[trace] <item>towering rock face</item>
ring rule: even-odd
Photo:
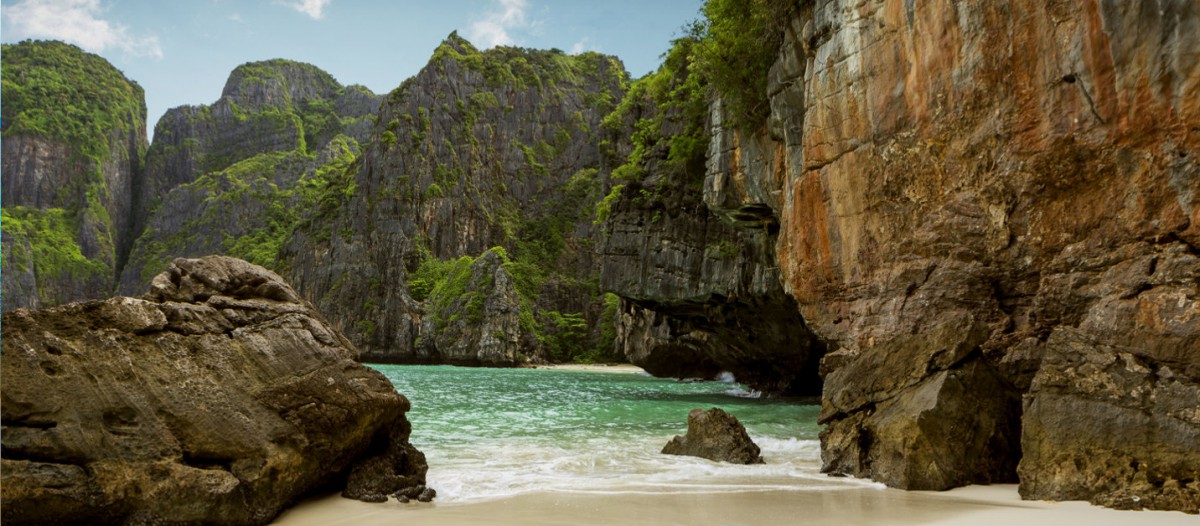
[[[600,245],[601,286],[623,298],[616,333],[617,348],[627,359],[656,375],[711,377],[725,370],[754,388],[776,393],[815,395],[821,392],[816,367],[825,347],[808,330],[794,300],[782,289],[774,254],[779,224],[771,207],[779,194],[766,183],[761,194],[744,196],[747,202],[723,207],[733,191],[714,181],[717,169],[738,158],[756,168],[763,164],[729,143],[731,135],[721,132],[722,111],[719,105],[708,111],[705,88],[690,70],[692,48],[686,40],[678,42],[661,70],[637,82],[620,109],[606,120],[615,135],[616,156],[627,162],[613,171],[613,190],[600,207],[608,210]],[[711,141],[702,140],[710,129],[716,130]],[[690,150],[679,146],[694,141]]]
[[[3,187],[3,311],[24,306],[34,307],[109,296],[114,287],[114,277],[132,245],[131,213],[135,189],[140,183],[142,160],[147,146],[143,89],[103,59],[61,42],[27,42],[3,46]]]
[[[438,47],[426,68],[388,95],[358,169],[344,184],[345,192],[333,206],[316,211],[296,234],[286,253],[285,267],[298,289],[332,318],[364,351],[364,360],[410,362],[449,352],[441,348],[446,339],[422,332],[422,327],[445,327],[424,322],[429,281],[418,275],[421,269],[463,256],[474,257],[497,245],[511,251],[518,286],[523,305],[546,302],[556,312],[587,313],[595,310],[585,283],[591,266],[583,248],[591,223],[589,206],[598,196],[599,184],[594,167],[600,162],[594,138],[601,119],[621,96],[625,73],[618,60],[591,52],[571,57],[561,52],[498,48],[481,52],[454,34]],[[536,310],[523,317],[519,333],[504,336],[519,339],[525,356],[542,353],[535,331],[545,323]],[[478,356],[482,349],[454,349],[453,355]],[[563,284],[570,293],[554,295],[555,284]]]
[[[243,64],[231,73],[219,101],[209,106],[187,106],[171,109],[159,122],[147,162],[147,183],[141,187],[141,200],[135,214],[140,237],[120,278],[120,291],[129,295],[141,290],[174,258],[223,253],[274,268],[278,250],[305,211],[315,207],[330,179],[338,179],[358,154],[358,141],[366,138],[381,99],[361,86],[342,86],[327,73],[313,66],[283,59]]]
[[[808,4],[788,29],[769,82],[772,117],[761,130],[722,130],[716,140],[733,147],[710,168],[705,197],[711,207],[726,210],[771,208],[779,220],[777,259],[782,279],[811,330],[831,347],[824,361],[823,456],[826,471],[868,476],[897,487],[937,489],[975,482],[1020,480],[1026,498],[1088,498],[1110,505],[1197,510],[1196,441],[1200,420],[1192,409],[1200,386],[1200,210],[1194,201],[1200,179],[1200,7],[1194,2],[929,2],[824,0]]]
[[[408,402],[381,374],[355,362],[356,350],[274,273],[239,260],[217,257],[175,261],[143,298],[120,297],[36,311],[21,309],[4,315],[3,372],[3,502],[5,522],[39,524],[264,524],[304,493],[335,483],[357,467],[390,458],[387,470],[372,470],[385,483],[380,492],[424,483],[425,457],[409,444]]]

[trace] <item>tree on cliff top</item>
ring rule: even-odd
[[[749,128],[757,127],[765,122],[770,112],[767,90],[768,71],[774,62],[783,39],[784,31],[804,0],[708,0],[702,10],[707,19],[694,22],[689,31],[699,40],[696,52],[698,67],[722,98],[734,125]]]

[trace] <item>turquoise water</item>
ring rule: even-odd
[[[825,490],[860,487],[871,484],[850,479],[833,479],[820,474],[817,414],[819,407],[760,397],[733,382],[681,382],[638,374],[582,371],[371,365],[386,375],[414,404],[408,416],[413,425],[412,443],[427,454],[430,467],[429,484],[437,489],[442,504],[486,500],[537,491],[619,494],[657,492],[692,492],[705,493],[780,490]],[[691,409],[719,407],[737,416],[762,451],[766,465],[738,466],[689,457],[663,455],[658,452],[672,436],[686,432],[686,416]]]

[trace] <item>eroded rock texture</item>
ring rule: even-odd
[[[690,411],[687,419],[688,427],[686,435],[676,436],[660,451],[664,454],[695,456],[712,460],[740,464],[764,464],[759,448],[750,438],[736,417],[718,408],[712,408],[708,410],[694,409]]]
[[[275,274],[233,258],[177,259],[168,271],[156,277],[151,291],[142,298],[120,297],[35,311],[20,309],[3,316],[3,506],[5,523],[172,524],[264,524],[303,493],[338,480],[360,459],[384,458],[393,491],[424,479],[424,457],[408,444],[407,402],[381,374],[356,363],[354,348]]]
[[[523,364],[527,360],[520,352],[520,319],[518,293],[512,276],[504,267],[504,258],[494,250],[489,250],[468,265],[465,259],[457,263],[448,279],[451,285],[434,293],[430,300],[428,310],[421,320],[423,337],[414,350],[417,358],[429,363],[503,367]]]
[[[811,330],[831,347],[824,361],[823,454],[826,471],[866,476],[903,488],[941,489],[974,482],[1015,481],[1019,454],[1022,493],[1028,498],[1089,498],[1108,504],[1151,506],[1197,512],[1196,412],[1174,405],[1195,398],[1200,350],[1198,283],[1200,244],[1200,163],[1200,6],[1194,2],[930,2],[825,0],[809,4],[789,28],[771,77],[772,118],[762,131],[724,131],[733,153],[710,170],[705,199],[726,211],[764,202],[780,220],[776,259],[785,285]]]
[[[764,162],[760,151],[737,148],[735,131],[722,128],[719,103],[704,121],[714,130],[707,160],[703,154],[694,167],[671,162],[670,141],[662,140],[647,149],[638,168],[646,175],[637,180],[619,179],[613,183],[624,183],[604,227],[599,248],[601,287],[623,298],[616,326],[616,349],[629,360],[657,376],[712,377],[723,371],[733,373],[737,380],[772,394],[817,395],[821,390],[816,368],[825,348],[808,329],[793,298],[784,291],[775,260],[778,226],[769,190],[732,195],[743,188],[714,190],[723,166],[738,165],[738,179],[768,188],[775,183],[757,181]],[[662,120],[662,134],[667,137],[683,133],[687,118],[677,110],[660,108],[651,101],[640,100],[635,105],[625,129],[629,131],[657,118]],[[627,135],[613,140],[627,155],[631,140]],[[726,207],[722,201],[742,200]]]
[[[555,295],[552,282],[529,296],[558,312],[587,313],[593,322],[599,313],[582,283],[593,271],[587,252],[591,221],[586,213],[596,199],[598,152],[595,143],[600,121],[622,94],[625,72],[617,59],[592,52],[571,56],[559,51],[541,51],[502,47],[480,51],[454,33],[437,48],[427,66],[388,95],[378,114],[378,123],[371,131],[372,141],[348,181],[354,189],[334,208],[318,211],[295,235],[284,249],[284,263],[297,288],[364,350],[364,359],[388,362],[428,362],[430,357],[462,355],[451,334],[425,333],[422,328],[441,329],[447,325],[425,324],[428,305],[413,296],[407,282],[423,261],[476,257],[497,245],[517,253],[528,245],[550,243],[547,257],[536,264],[557,274],[579,279]],[[527,327],[500,339],[521,341],[521,355],[506,363],[486,360],[493,365],[514,365],[543,353]],[[562,209],[570,204],[585,211]]]
[[[223,253],[275,269],[278,250],[305,212],[318,207],[324,189],[338,185],[344,172],[359,153],[359,142],[366,139],[382,98],[359,85],[342,86],[329,73],[309,64],[279,59],[242,64],[230,73],[220,98],[211,105],[173,107],[157,123],[154,142],[147,155],[145,183],[141,186],[139,204],[134,211],[137,241],[119,277],[119,293],[136,295],[175,258]]]

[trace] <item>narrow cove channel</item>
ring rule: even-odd
[[[411,400],[412,443],[426,453],[430,467],[427,483],[438,490],[438,504],[447,505],[493,500],[537,491],[591,494],[694,493],[705,494],[774,491],[826,491],[878,486],[872,482],[827,477],[819,473],[818,406],[804,405],[794,400],[751,397],[744,386],[730,382],[682,382],[640,374],[561,370],[500,369],[429,366],[370,365],[387,376],[397,389]],[[686,457],[663,455],[658,452],[672,436],[686,432],[686,416],[692,408],[719,407],[737,416],[761,450],[767,465],[739,466]]]

